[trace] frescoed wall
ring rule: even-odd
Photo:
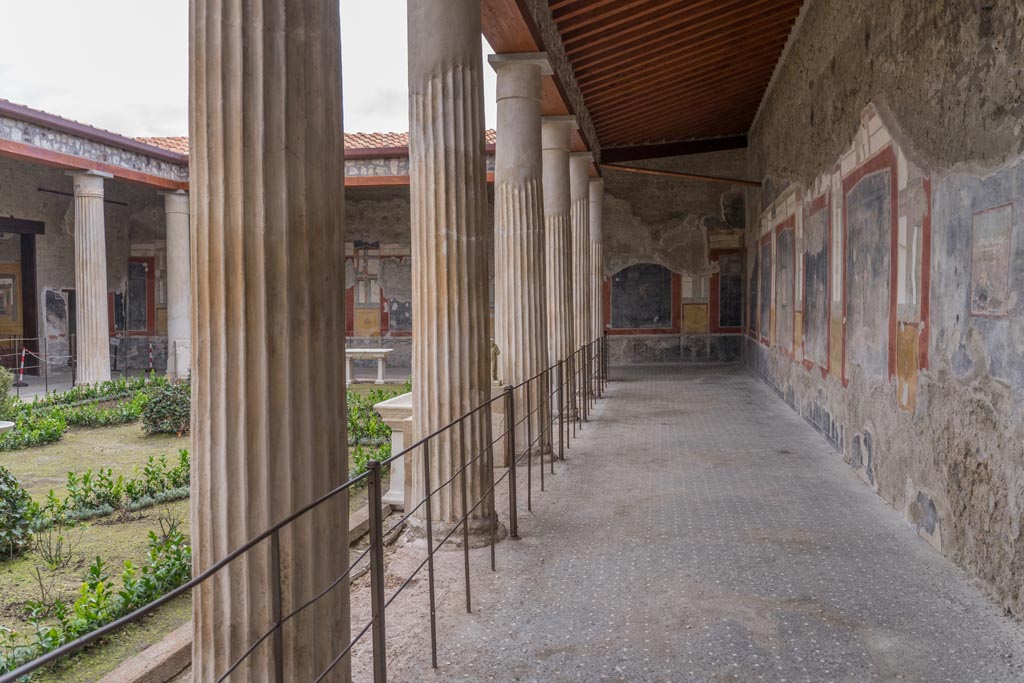
[[[761,247],[746,254],[751,279],[748,301],[759,301],[759,327],[745,341],[744,360],[793,407],[824,434],[865,482],[904,514],[924,539],[977,574],[1008,609],[1024,615],[1024,595],[1018,589],[1024,551],[1024,426],[1024,222],[1020,209],[1024,196],[1024,157],[1014,158],[994,169],[944,168],[926,164],[888,109],[869,104],[847,149],[813,180],[765,181],[763,210],[746,237]]]

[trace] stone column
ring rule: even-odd
[[[190,108],[192,220],[193,399],[192,406],[192,527],[195,573],[202,571],[267,528],[344,483],[347,478],[344,333],[343,157],[339,10],[337,0],[273,3],[256,0],[192,0],[190,19]],[[268,541],[245,554],[194,593],[193,677],[197,681],[214,681],[274,623],[272,592],[280,585],[283,614],[288,614],[321,592],[346,571],[349,563],[347,494],[339,494],[281,530],[277,567]],[[282,657],[276,657],[273,637],[257,648],[230,678],[241,681],[310,681],[324,671],[349,640],[349,593],[346,581],[289,621],[283,630]],[[348,681],[350,665],[345,657],[325,680]]]
[[[559,117],[543,117],[542,133],[543,183],[547,304],[547,321],[549,362],[554,363],[564,359],[571,354],[575,346],[572,307],[573,293],[570,212],[569,152],[571,131],[577,126],[572,116]]]
[[[113,178],[110,174],[95,171],[69,172],[73,179],[75,216],[74,240],[75,250],[76,327],[77,384],[89,384],[110,380],[110,353],[104,208],[104,178]]]
[[[590,203],[589,207],[591,270],[592,274],[591,283],[592,290],[591,295],[592,304],[590,310],[592,329],[592,338],[599,339],[604,335],[604,309],[603,302],[604,280],[603,245],[603,217],[604,179],[597,178],[589,181],[589,195]]]
[[[570,164],[571,234],[572,243],[573,319],[575,344],[577,348],[586,344],[592,340],[592,328],[590,311],[591,305],[590,232],[589,205],[589,176],[592,157],[590,153],[571,153]]]
[[[500,351],[500,379],[504,385],[517,385],[533,378],[529,387],[517,391],[515,397],[517,415],[524,415],[528,406],[535,411],[528,425],[524,422],[517,431],[516,442],[524,450],[535,441],[534,451],[550,452],[548,388],[544,377],[538,377],[548,366],[541,137],[541,74],[552,72],[543,53],[491,55],[490,61],[497,73],[497,140],[495,158],[495,338]]]
[[[482,72],[480,0],[408,0],[410,129],[409,136],[413,307],[413,395],[414,425],[418,437],[432,433],[489,400],[491,389],[490,367],[487,209]],[[458,429],[450,429],[430,441],[431,490],[450,478],[459,469],[460,457],[471,463],[491,440],[491,425],[484,410],[464,422],[461,440]],[[435,537],[442,535],[462,516],[461,482],[457,478],[432,497]],[[469,466],[467,480],[468,510],[492,484],[492,471],[483,458]],[[474,543],[487,541],[497,521],[492,497],[472,513],[470,527]],[[423,448],[411,457],[411,508],[424,498]],[[411,521],[422,529],[423,506]]]
[[[167,301],[168,331],[167,376],[173,380],[188,378],[191,367],[191,312],[189,210],[189,197],[185,191],[163,193],[165,204],[167,259]]]

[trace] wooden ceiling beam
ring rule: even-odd
[[[702,137],[712,137],[745,133],[751,118],[749,107],[752,100],[743,103],[730,110],[724,108],[717,103],[711,103],[707,106],[689,112],[686,117],[674,116],[670,113],[661,112],[651,117],[629,119],[625,118],[602,128],[601,133],[610,145],[641,144],[649,144],[672,139],[676,139],[692,130],[697,130]]]
[[[706,55],[733,49],[736,42],[755,41],[759,43],[767,43],[779,41],[783,44],[791,29],[788,25],[781,25],[777,15],[770,14],[758,20],[739,24],[734,28],[719,34],[713,30],[701,31],[692,42],[681,42],[677,39],[666,39],[660,44],[651,44],[647,50],[643,46],[625,52],[616,59],[609,59],[592,65],[580,64],[574,66],[578,81],[582,85],[602,82],[622,74],[630,73],[678,62],[680,56],[696,60]]]
[[[670,17],[686,14],[692,16],[698,16],[719,11],[722,0],[693,0],[685,3],[676,2],[668,4],[663,3],[638,10],[614,19],[610,19],[576,31],[567,31],[562,37],[568,54],[571,54],[571,46],[583,43],[592,44],[604,40],[613,39],[658,23]]]
[[[720,72],[711,70],[675,85],[674,79],[649,84],[649,88],[616,92],[614,101],[603,99],[590,105],[593,109],[592,118],[595,122],[605,120],[611,116],[618,116],[632,111],[647,110],[666,101],[688,101],[705,98],[709,91],[717,95],[743,90],[770,76],[775,64],[766,63],[758,66],[745,68],[742,72],[728,79],[723,79]]]
[[[679,139],[672,136],[683,135],[695,130],[708,139],[713,138],[721,138],[741,136],[747,125],[746,118],[739,120],[735,117],[727,117],[715,116],[713,121],[697,122],[691,122],[684,127],[673,130],[665,128],[664,132],[653,133],[658,137],[644,138],[639,138],[629,132],[625,132],[614,136],[606,136],[605,139],[611,148],[624,147],[629,148],[665,144],[665,140]]]
[[[694,139],[652,144],[615,147],[603,147],[601,154],[601,164],[680,156],[746,148],[748,144],[747,135],[736,135],[711,138]]]
[[[735,16],[746,17],[754,15],[759,16],[764,9],[774,10],[779,8],[777,0],[723,0],[716,14],[706,12],[699,15],[678,14],[673,18],[666,18],[655,27],[650,30],[639,31],[632,35],[623,34],[612,40],[596,42],[580,45],[567,53],[572,60],[574,67],[583,68],[609,60],[617,61],[624,52],[632,54],[639,50],[664,49],[666,43],[673,44],[680,42],[680,37],[694,33],[706,25],[713,31],[716,24],[725,16]]]
[[[701,138],[727,134],[737,134],[745,132],[752,116],[749,110],[756,98],[738,99],[733,96],[724,101],[710,101],[694,107],[677,107],[664,110],[653,111],[647,114],[621,118],[603,124],[599,130],[601,135],[609,138],[609,144],[623,144],[621,140],[637,144],[676,139],[688,134],[690,128],[699,132]],[[716,126],[721,122],[730,122],[728,127]],[[685,110],[685,115],[680,115],[680,110]],[[617,142],[610,142],[613,137]]]
[[[575,7],[569,8],[564,12],[557,11],[556,4],[565,7],[572,4],[575,0],[567,0],[561,3],[551,3],[550,6],[555,21],[560,27],[562,21],[585,13],[609,4],[621,2],[621,0],[591,0],[591,2],[578,3]]]
[[[616,21],[616,17],[627,20],[662,10],[675,4],[675,0],[619,0],[614,7],[607,8],[607,1],[598,0],[594,2],[583,2],[573,11],[554,17],[559,30],[565,35],[600,22]]]
[[[745,94],[740,91],[730,91],[717,94],[708,94],[702,97],[683,100],[670,100],[661,102],[657,107],[651,107],[630,113],[616,115],[598,121],[599,130],[608,133],[614,132],[623,126],[634,127],[638,124],[658,121],[681,122],[691,120],[711,111],[718,111],[724,114],[731,113],[758,99],[757,95]]]
[[[765,48],[726,52],[702,61],[696,61],[687,67],[650,73],[638,78],[624,78],[620,85],[609,84],[594,92],[588,100],[588,107],[595,109],[594,116],[604,103],[621,101],[628,98],[633,94],[654,91],[660,86],[679,84],[685,87],[693,83],[699,83],[709,79],[727,83],[736,80],[736,76],[741,75],[753,68],[762,67],[765,61],[774,61],[781,49],[775,46],[769,46]]]

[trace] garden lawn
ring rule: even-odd
[[[38,567],[53,597],[59,597],[69,604],[75,600],[89,564],[98,556],[103,558],[117,588],[125,559],[142,566],[147,556],[149,531],[160,531],[160,516],[173,515],[181,520],[181,530],[189,537],[189,503],[187,499],[154,506],[133,514],[131,521],[121,522],[117,514],[88,521],[70,535],[76,542],[75,559],[68,568],[54,572],[47,568],[34,551],[16,559],[0,561],[0,625],[24,634],[31,632],[31,627],[24,619],[24,605],[27,600],[39,600],[41,590],[34,570]],[[176,458],[179,449],[189,448],[189,439],[172,436],[145,436],[139,423],[92,429],[71,428],[58,443],[0,454],[0,463],[14,474],[36,500],[42,502],[51,487],[61,498],[65,495],[66,472],[110,467],[117,474],[130,475],[136,466],[141,468],[150,456],[168,455],[168,459]],[[112,637],[100,647],[92,648],[67,667],[48,673],[38,680],[66,683],[95,680],[127,657],[155,642],[190,618],[190,598],[184,597],[165,607],[141,624]]]

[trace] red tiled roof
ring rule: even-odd
[[[187,155],[189,152],[189,137],[165,137],[137,137],[136,140],[157,147],[174,152]]]
[[[408,146],[408,133],[400,132],[373,132],[369,133],[357,132],[355,133],[345,133],[344,138],[346,149],[355,150],[365,150],[399,148],[404,148]],[[181,154],[189,154],[189,139],[185,137],[138,137],[138,141]],[[496,135],[495,130],[487,130],[485,137],[487,145],[495,145]]]

